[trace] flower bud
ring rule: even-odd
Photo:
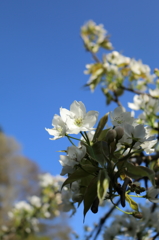
[[[142,219],[143,217],[143,216],[141,212],[135,212],[131,215],[134,216],[135,218]]]
[[[117,132],[115,130],[111,129],[107,132],[106,139],[105,139],[108,143],[109,145],[112,141],[113,142],[117,135]]]
[[[124,133],[124,129],[122,127],[119,126],[115,127],[114,131],[115,130],[117,135],[116,138],[118,140],[119,140],[123,137]]]

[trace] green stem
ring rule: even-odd
[[[132,212],[127,212],[121,209],[117,206],[114,205],[117,209],[126,214],[132,215],[134,213]]]
[[[81,130],[80,133],[85,140],[86,141],[87,141],[86,137]]]
[[[131,197],[144,198],[146,198],[144,196],[140,196],[132,195],[128,195]]]
[[[85,136],[86,136],[86,140],[88,144],[89,145],[90,145],[90,141],[86,132],[84,132]]]
[[[69,136],[67,136],[68,140],[70,141],[73,146],[75,146],[75,145],[71,139],[70,140]]]
[[[85,145],[86,143],[87,142],[80,140],[82,139],[75,138],[71,136],[70,136],[67,134],[65,134],[66,137],[76,140],[83,142]]]

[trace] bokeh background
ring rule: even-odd
[[[22,154],[34,161],[39,165],[42,171],[56,175],[60,173],[61,169],[59,162],[59,153],[56,151],[66,149],[69,145],[68,139],[61,139],[54,141],[49,141],[49,136],[44,127],[51,128],[51,124],[54,114],[59,114],[59,108],[61,107],[69,109],[70,104],[75,100],[83,102],[86,106],[87,110],[96,110],[100,112],[100,117],[109,111],[114,109],[115,105],[107,107],[105,103],[105,99],[99,88],[93,93],[83,87],[88,80],[88,76],[83,74],[86,64],[93,62],[89,53],[85,51],[80,35],[80,27],[89,20],[93,20],[98,24],[102,23],[105,27],[111,36],[111,41],[115,49],[126,56],[142,60],[144,64],[148,64],[152,70],[159,66],[159,1],[139,0],[130,1],[124,0],[120,1],[92,0],[91,1],[83,0],[78,1],[72,0],[29,0],[25,1],[17,0],[0,1],[0,86],[1,91],[0,98],[1,102],[0,107],[0,125],[5,134],[15,137],[17,141],[21,143],[22,147]],[[76,231],[82,231],[83,218],[81,209],[77,215],[70,219],[71,224]],[[129,93],[121,99],[122,103],[126,106],[126,102],[132,102],[133,94]],[[86,219],[86,223],[97,220],[97,216],[90,213]],[[102,215],[103,208],[98,215]]]

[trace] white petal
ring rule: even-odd
[[[86,113],[86,109],[84,104],[80,101],[80,102],[75,101],[71,104],[70,109],[70,111],[74,113],[77,119],[79,117],[84,118],[84,117]]]
[[[98,116],[99,113],[96,111],[89,111],[86,115],[84,119],[83,125],[89,128],[91,128],[96,124]]]
[[[73,117],[73,114],[68,110],[64,108],[60,108],[60,113],[62,120],[66,123],[68,117]]]

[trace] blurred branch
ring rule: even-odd
[[[104,224],[107,219],[112,213],[116,208],[116,207],[120,202],[120,198],[115,205],[107,212],[109,213],[107,213],[101,218],[100,218],[99,222],[94,228],[92,231],[89,236],[87,236],[85,240],[87,240],[92,239],[90,238],[94,235],[95,231],[96,233],[94,237],[93,240],[96,240],[101,231]]]

